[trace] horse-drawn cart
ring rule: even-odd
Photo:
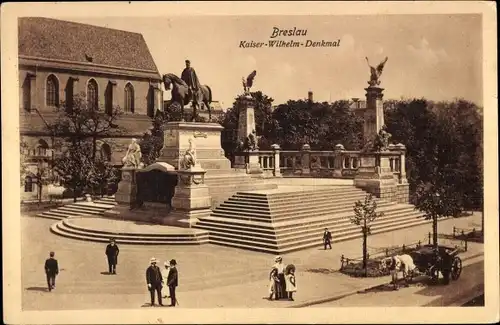
[[[439,244],[437,252],[435,252],[433,245],[425,245],[414,251],[409,254],[412,258],[416,269],[412,271],[410,277],[421,275],[425,275],[431,277],[436,283],[439,277],[439,271],[443,275],[444,283],[449,285],[450,279],[457,280],[460,276],[462,269],[462,261],[458,255],[459,251],[459,247],[452,247],[440,245]]]

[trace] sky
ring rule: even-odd
[[[141,33],[144,37],[160,73],[173,73],[180,76],[185,59],[189,59],[201,82],[211,87],[214,99],[222,102],[223,107],[231,106],[235,97],[242,92],[242,78],[257,70],[252,91],[261,91],[274,99],[274,104],[283,103],[290,99],[305,99],[309,90],[313,91],[315,101],[325,101],[365,97],[365,89],[370,73],[365,58],[369,57],[371,65],[375,66],[387,56],[388,60],[381,77],[381,87],[385,89],[383,98],[392,99],[422,97],[434,100],[451,100],[455,98],[464,98],[482,106],[483,101],[482,68],[482,23],[480,15],[419,14],[421,15],[309,16],[184,16],[106,18],[59,17],[61,19]],[[240,41],[269,42],[274,27],[281,29],[296,29],[307,30],[307,36],[282,36],[273,39],[305,41],[309,39],[315,41],[340,41],[339,47],[307,48],[239,48]],[[170,93],[165,92],[165,99],[170,98]]]

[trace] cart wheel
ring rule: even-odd
[[[458,280],[459,276],[460,277],[462,269],[462,261],[458,256],[456,257],[455,257],[452,264],[451,273],[451,278],[454,280]]]
[[[431,266],[429,270],[429,276],[431,277],[432,283],[436,284],[438,283],[439,275],[439,269],[437,267],[433,266]]]

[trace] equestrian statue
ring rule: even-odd
[[[209,117],[209,123],[211,120],[211,111],[210,104],[212,101],[212,92],[209,86],[205,85],[201,85],[194,69],[190,65],[190,60],[185,60],[186,68],[182,71],[181,78],[172,73],[164,74],[162,77],[164,84],[166,90],[170,90],[172,84],[172,89],[171,94],[172,98],[172,102],[177,102],[181,106],[182,112],[182,119],[184,122],[184,106],[192,102],[193,112],[191,121],[195,121],[195,119],[198,115],[197,110],[203,102],[204,107],[208,109]],[[204,109],[202,105],[201,109]]]

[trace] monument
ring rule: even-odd
[[[235,168],[245,168],[248,174],[262,174],[262,170],[259,162],[258,149],[258,137],[256,133],[255,114],[255,101],[250,92],[256,73],[255,69],[247,78],[243,78],[243,83],[244,93],[239,97],[240,107],[238,121],[238,132],[237,134],[238,148],[240,152],[244,152],[244,155],[239,155],[235,156]]]
[[[180,168],[177,172],[178,178],[177,186],[175,188],[175,193],[172,199],[172,211],[168,217],[168,224],[172,225],[192,227],[200,218],[209,216],[211,212],[211,198],[208,187],[205,183],[205,176],[206,172],[199,164],[197,160],[196,148],[193,139],[188,139],[189,146],[180,162]]]
[[[396,147],[389,144],[391,136],[386,130],[384,121],[383,100],[383,96],[382,92],[384,89],[380,87],[380,78],[388,58],[387,57],[375,67],[370,65],[367,57],[366,60],[370,69],[370,79],[368,82],[369,86],[365,88],[366,92],[367,104],[364,113],[364,147],[360,154],[360,165],[354,180],[354,185],[363,189],[377,196],[377,197],[400,202],[407,201],[407,196],[408,186],[404,169],[402,165],[399,179],[395,179],[393,162],[396,156],[404,165],[405,148],[400,146]]]

